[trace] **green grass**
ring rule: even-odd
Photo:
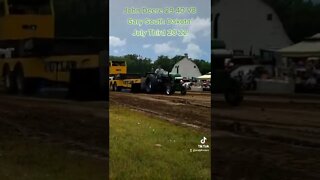
[[[110,111],[110,179],[210,179],[210,152],[190,152],[190,149],[196,149],[202,136],[210,137],[207,132],[195,131],[193,129],[181,127],[147,115],[117,106],[111,106]],[[107,161],[88,156],[71,153],[63,145],[20,136],[14,133],[14,129],[6,129],[7,127],[1,126],[2,136],[0,136],[0,179],[11,180],[69,180],[108,179],[107,170]],[[162,146],[155,146],[159,144]]]
[[[209,132],[196,131],[190,128],[180,127],[151,116],[115,105],[111,105],[109,110],[110,114],[110,157],[109,161],[110,169],[110,178],[113,179],[210,179],[210,152],[190,152],[190,149],[197,149],[201,139],[204,135],[209,139]],[[160,147],[155,144],[160,144]]]
[[[0,145],[0,179],[7,180],[71,180],[75,179],[79,180],[98,179],[107,179],[108,177],[106,169],[107,167],[107,161],[96,159],[91,157],[72,154],[67,151],[60,145],[55,144],[41,143],[37,140],[27,139],[23,139],[19,136],[14,138],[1,138]]]

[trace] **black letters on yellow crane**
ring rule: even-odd
[[[76,68],[77,63],[74,61],[50,61],[45,64],[45,71],[48,72],[70,72],[72,68],[73,69]]]

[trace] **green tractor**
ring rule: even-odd
[[[148,93],[164,93],[168,95],[171,95],[175,93],[175,91],[180,91],[182,95],[185,95],[187,90],[183,83],[180,79],[181,75],[177,74],[171,74],[167,72],[162,69],[157,69],[155,73],[147,73],[145,77],[143,79],[142,77],[141,89]]]
[[[227,59],[231,59],[233,55],[231,51],[225,49],[225,45],[223,41],[221,41],[215,40],[212,44],[216,46],[212,49],[211,58],[213,63],[212,64],[213,78],[212,80],[213,88],[211,88],[213,94],[220,94],[218,93],[224,94],[226,102],[231,105],[236,106],[240,104],[243,100],[243,93],[241,83],[237,80],[231,77],[230,75],[231,69],[228,68],[225,63]]]
[[[176,91],[180,91],[181,93],[181,95],[186,95],[187,91],[187,87],[182,76],[179,74],[170,74],[170,76],[172,76],[174,80],[173,87],[174,90]]]

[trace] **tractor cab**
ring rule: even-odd
[[[20,40],[32,38],[54,38],[54,15],[53,4],[52,0],[0,0],[0,40]]]

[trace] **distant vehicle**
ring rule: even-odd
[[[272,67],[267,65],[242,65],[244,66],[240,66],[232,70],[231,74],[230,72],[231,77],[235,77],[239,75],[240,71],[241,72],[245,75],[249,73],[251,71],[265,71],[269,74],[273,73],[272,72]]]
[[[230,76],[239,80],[245,90],[254,90],[256,87],[256,79],[258,79],[262,78],[263,75],[271,75],[272,73],[272,66],[266,65],[242,65],[244,66],[239,66],[231,71]]]
[[[202,84],[203,91],[210,91],[211,89],[211,82],[209,81],[207,81]]]
[[[320,91],[320,70],[313,70],[313,72],[309,72],[305,69],[307,68],[297,68],[295,71],[295,80],[296,92],[305,92],[303,93],[314,92],[319,93]]]

